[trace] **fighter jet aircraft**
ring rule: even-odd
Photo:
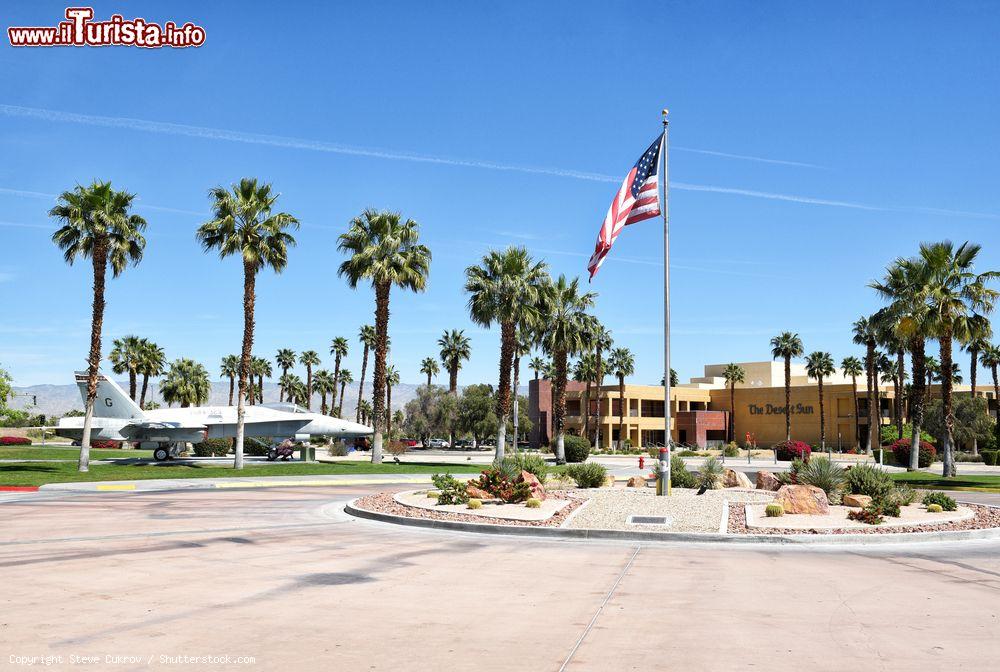
[[[154,460],[165,460],[176,454],[179,444],[187,442],[195,443],[211,438],[230,438],[236,435],[237,408],[233,406],[212,406],[160,409],[144,411],[111,379],[99,373],[91,434],[92,439],[135,442],[141,448],[153,450]],[[335,439],[350,439],[372,435],[371,427],[309,411],[290,403],[275,403],[245,406],[245,435],[249,437],[265,437],[277,439],[312,436],[326,436]],[[70,439],[81,440],[83,431],[83,417],[61,418],[55,433]],[[85,401],[88,377],[86,372],[75,372],[76,382]]]

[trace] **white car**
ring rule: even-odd
[[[428,441],[427,446],[429,448],[446,448],[450,447],[449,442],[443,439],[432,438]]]

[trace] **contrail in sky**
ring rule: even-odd
[[[619,184],[622,178],[611,175],[575,170],[500,163],[480,160],[445,157],[389,150],[357,147],[315,140],[128,118],[92,115],[4,104],[0,104],[0,114],[8,116],[164,134],[348,155],[521,173],[545,175]],[[787,202],[881,212],[903,212],[1000,220],[999,214],[932,208],[880,206],[868,204],[713,185],[670,182],[670,188],[685,191],[716,193]],[[816,167],[812,164],[806,164],[686,148],[685,150],[731,158]],[[1,190],[7,194],[17,190]],[[34,192],[21,192],[26,195]]]

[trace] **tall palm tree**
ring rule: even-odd
[[[201,364],[185,357],[171,362],[166,375],[160,382],[160,392],[163,398],[168,404],[179,403],[182,408],[201,405],[207,402],[210,394],[210,384],[208,370]]]
[[[932,356],[926,357],[926,378],[928,389],[932,386],[935,381],[941,382],[941,366],[939,360]]]
[[[294,367],[297,361],[297,356],[294,350],[285,348],[278,350],[275,358],[278,365],[282,371],[282,375],[279,381],[287,377],[290,369]],[[284,384],[279,384],[279,401],[284,401],[285,389]]]
[[[417,292],[425,290],[431,259],[431,251],[419,242],[419,225],[412,220],[402,221],[399,213],[368,209],[353,220],[348,231],[339,237],[338,249],[349,255],[338,270],[352,288],[365,281],[370,281],[375,293],[375,326],[376,338],[373,393],[374,438],[372,449],[372,463],[380,463],[382,459],[382,426],[385,413],[384,402],[386,382],[386,360],[388,349],[388,330],[390,291],[393,286]]]
[[[286,379],[286,401],[304,407],[307,396],[307,390],[306,385],[297,375],[289,374],[282,377]]]
[[[371,404],[366,400],[361,400],[358,405],[359,413],[359,421],[363,424],[368,424],[372,416],[373,412]]]
[[[531,329],[538,323],[540,291],[548,276],[546,263],[534,261],[525,248],[512,246],[503,251],[492,250],[483,257],[480,265],[467,267],[465,289],[469,295],[468,308],[473,322],[487,328],[499,323],[501,344],[496,414],[498,422],[496,453],[495,458],[500,461],[504,457],[506,438],[506,420],[511,412],[511,376],[514,353],[517,343],[517,329],[519,325]]]
[[[377,341],[375,329],[374,325],[363,325],[359,330],[359,341],[363,346],[363,360],[359,385],[358,400],[359,404],[363,397],[363,390],[367,369],[369,354],[375,348]],[[357,415],[357,421],[361,421],[360,409],[360,405],[356,411]]]
[[[791,377],[791,362],[792,358],[803,356],[804,350],[802,342],[798,334],[786,331],[772,338],[770,342],[773,359],[782,358],[784,362],[785,392],[785,406],[784,411],[786,423],[786,441],[791,441],[791,423],[790,418],[791,412],[790,399]]]
[[[305,403],[306,409],[311,409],[311,400],[313,389],[313,384],[312,367],[320,365],[320,359],[318,353],[312,350],[306,350],[301,353],[299,357],[299,363],[305,366],[307,371],[306,388],[306,398]]]
[[[457,394],[457,376],[464,360],[468,360],[471,355],[470,339],[464,335],[464,330],[451,329],[451,331],[445,330],[437,342],[440,348],[439,356],[449,375],[449,393],[453,396]]]
[[[97,392],[97,379],[101,358],[106,272],[110,265],[113,277],[118,277],[129,264],[136,265],[141,260],[146,241],[142,234],[146,227],[146,222],[141,216],[130,213],[135,194],[114,190],[109,182],[95,182],[88,187],[78,186],[73,190],[64,192],[58,197],[56,205],[49,211],[49,216],[57,220],[62,226],[52,234],[52,241],[63,253],[64,260],[71,265],[78,258],[91,259],[93,272],[93,297],[90,348],[88,359],[88,379],[84,421],[78,470],[82,472],[89,471],[89,455],[94,404]]]
[[[825,404],[823,384],[824,378],[831,376],[835,371],[834,360],[829,352],[816,351],[806,356],[806,370],[808,376],[817,380],[818,394],[819,398],[821,450],[825,450],[826,427],[825,420]]]
[[[197,238],[206,252],[216,250],[221,258],[238,255],[243,265],[243,297],[244,323],[237,402],[237,420],[234,468],[242,470],[245,427],[245,402],[247,395],[255,325],[255,283],[257,274],[262,268],[269,267],[279,274],[286,266],[288,247],[296,243],[288,229],[298,227],[298,220],[287,212],[273,212],[278,196],[267,183],[259,184],[255,178],[244,178],[230,190],[220,186],[212,189],[209,194],[213,202],[213,218],[198,229]]]
[[[603,386],[605,374],[605,366],[604,353],[609,352],[613,345],[613,340],[610,332],[600,322],[595,320],[590,338],[595,354],[595,372],[598,398],[596,418],[595,445],[600,450],[602,442],[601,432],[602,428],[601,390]]]
[[[898,436],[902,436],[903,414],[902,400],[903,380],[905,373],[905,363],[906,341],[899,334],[899,326],[900,316],[891,306],[877,311],[871,317],[872,326],[875,331],[877,343],[886,349],[896,359],[893,363],[888,357],[880,354],[878,358],[876,369],[878,373],[882,373],[882,382],[892,383],[894,392],[893,407],[893,420],[896,427]],[[880,394],[880,388],[876,383],[876,399]]]
[[[386,433],[388,440],[392,441],[392,415],[391,398],[392,388],[400,383],[400,379],[399,374],[395,366],[389,365],[386,369],[386,396],[385,400],[386,404],[386,411],[385,415],[386,421]]]
[[[138,369],[141,361],[145,340],[135,335],[129,335],[114,340],[112,349],[109,356],[113,372],[120,375],[127,373],[129,380],[129,395],[132,400],[136,401]]]
[[[876,351],[878,331],[872,317],[863,316],[853,323],[852,328],[854,343],[865,346],[866,352],[864,359],[866,378],[867,418],[868,422],[865,446],[866,452],[871,452],[874,448],[877,435],[876,419],[878,415],[874,400],[876,392],[877,378],[876,366],[877,362],[877,355]]]
[[[864,371],[862,363],[857,357],[851,356],[844,358],[841,363],[841,368],[844,375],[850,377],[852,382],[853,414],[855,421],[855,437],[857,441],[859,425],[857,415],[858,404],[857,377],[861,375]]]
[[[339,379],[342,360],[346,357],[349,351],[349,345],[348,340],[344,337],[336,337],[331,341],[330,354],[335,356],[335,364],[332,383],[335,391],[339,383]],[[333,406],[333,400],[330,405]]]
[[[919,261],[925,273],[930,334],[938,339],[940,350],[942,379],[941,384],[945,430],[943,476],[954,476],[956,472],[954,457],[954,420],[952,395],[953,375],[953,340],[968,341],[970,329],[976,329],[976,317],[991,312],[1000,293],[987,286],[990,281],[1000,276],[997,272],[974,273],[973,269],[981,246],[966,242],[956,248],[949,240],[937,243],[921,243]]]
[[[142,382],[139,400],[139,404],[140,408],[145,408],[146,398],[150,378],[162,375],[165,371],[166,362],[164,349],[155,343],[144,338],[139,362],[138,372],[142,377]]]
[[[540,379],[550,364],[540,356],[536,356],[531,359],[529,363],[529,367],[534,373],[536,380]]]
[[[345,389],[347,385],[353,383],[353,377],[351,373],[348,369],[341,369],[339,377],[340,390],[339,395],[339,401],[336,406],[337,410],[337,416],[342,418],[343,412],[343,404]]]
[[[619,347],[612,350],[609,355],[608,366],[610,374],[618,380],[619,394],[619,446],[624,447],[625,436],[624,419],[626,410],[625,389],[625,378],[634,374],[634,356],[628,348]],[[666,437],[665,441],[669,441],[670,437]]]
[[[547,280],[541,292],[541,346],[552,356],[554,372],[553,394],[554,400],[553,418],[556,435],[556,457],[558,462],[565,463],[564,436],[564,425],[566,406],[567,358],[582,352],[586,343],[585,336],[592,331],[594,318],[586,312],[593,306],[596,294],[591,292],[581,293],[578,277],[568,281],[563,274],[556,281]]]
[[[337,387],[333,374],[326,370],[319,370],[315,373],[314,382],[315,390],[321,395],[321,414],[325,415],[328,413],[327,398],[327,394],[331,394],[331,405],[335,405]]]
[[[730,363],[725,367],[724,374],[724,378],[730,390],[730,402],[729,441],[731,442],[735,441],[735,385],[745,383],[746,377],[746,373],[744,368],[735,363]]]
[[[513,357],[511,390],[512,400],[512,410],[511,417],[513,432],[513,444],[516,452],[519,445],[519,396],[518,392],[520,381],[520,365],[521,359],[529,354],[534,344],[535,335],[532,330],[523,326],[519,326],[516,333]]]
[[[585,387],[581,407],[581,411],[584,416],[584,434],[589,440],[591,439],[590,428],[590,420],[589,405],[591,397],[592,385],[596,377],[596,360],[594,355],[590,353],[584,353],[578,360],[573,370],[573,380],[585,383]]]
[[[437,360],[432,357],[426,357],[421,362],[420,372],[427,376],[427,388],[429,389],[432,385],[432,378],[440,372],[440,368],[437,362]]]
[[[984,348],[990,345],[989,339],[992,338],[992,328],[988,319],[981,315],[973,315],[969,321],[969,328],[966,340],[963,344],[963,348],[970,356],[970,395],[974,400],[977,395],[977,378],[979,357]],[[978,454],[978,437],[973,434],[972,443],[972,454]]]
[[[222,358],[220,365],[221,375],[229,378],[229,392],[228,405],[232,407],[235,388],[235,381],[239,373],[239,357],[235,355],[228,355]]]
[[[1000,378],[998,378],[998,370],[1000,370],[1000,346],[988,344],[982,348],[980,356],[980,363],[985,367],[990,370],[992,378],[994,393],[994,399],[1000,401]],[[997,444],[1000,445],[1000,408],[998,408],[996,423],[994,432]]]
[[[269,360],[261,357],[253,357],[251,363],[251,370],[257,378],[257,387],[258,389],[257,398],[260,403],[264,402],[263,392],[264,386],[264,378],[270,378],[273,374],[273,370]]]

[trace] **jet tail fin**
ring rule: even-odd
[[[116,382],[99,373],[97,385],[97,394],[94,405],[94,417],[103,418],[130,419],[136,419],[145,417],[143,412],[136,402],[129,397]],[[77,371],[75,375],[77,384],[85,405],[86,403],[88,379],[88,372]]]

